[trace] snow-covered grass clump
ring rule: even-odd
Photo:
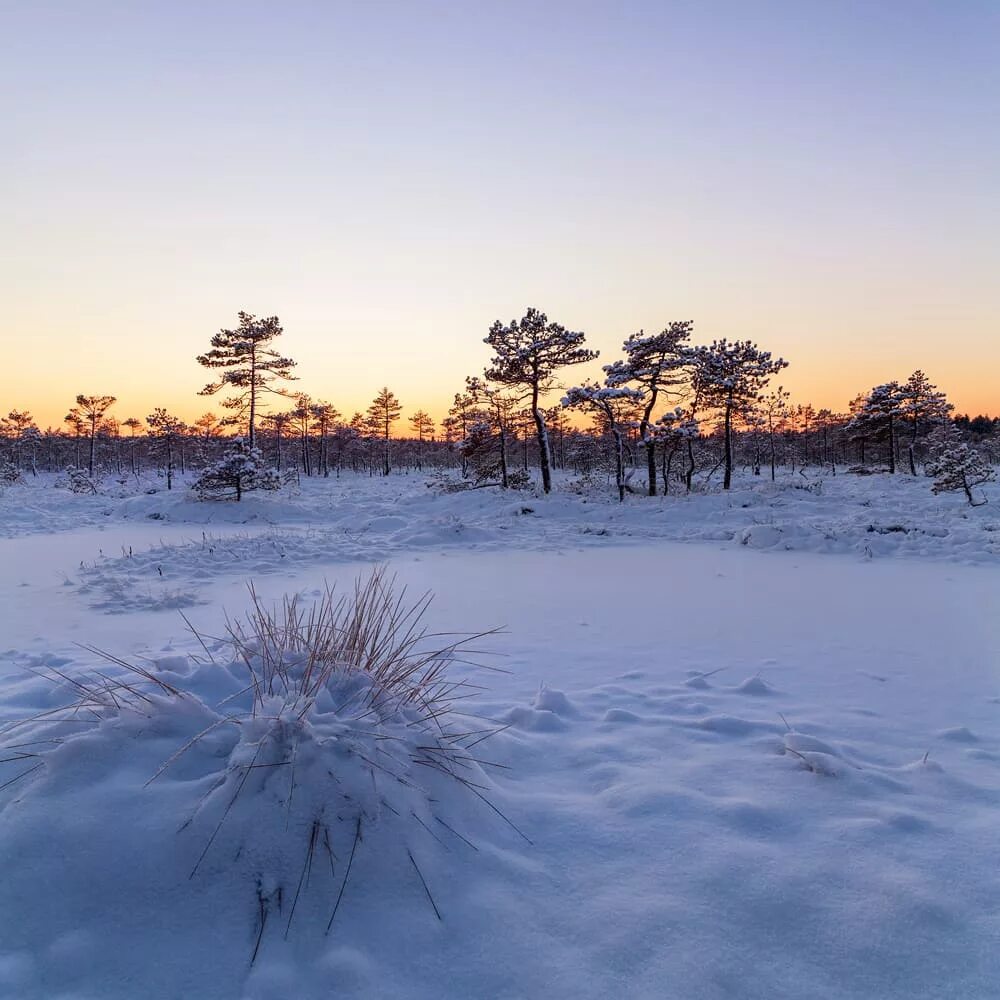
[[[388,882],[390,898],[410,891],[431,919],[442,918],[420,856],[432,851],[475,850],[469,815],[489,806],[495,819],[507,819],[489,799],[480,746],[498,727],[458,712],[469,685],[454,673],[481,634],[432,634],[422,624],[431,595],[413,601],[379,568],[343,596],[330,587],[312,604],[295,596],[269,607],[255,596],[245,618],[227,620],[223,637],[197,634],[203,655],[163,657],[144,667],[110,656],[113,667],[76,674],[51,663],[42,671],[54,683],[48,707],[9,724],[0,733],[18,770],[3,786],[0,810],[19,812],[27,801],[49,798],[73,813],[67,795],[92,811],[131,798],[125,810],[150,809],[160,828],[177,832],[165,855],[148,857],[147,873],[158,867],[172,874],[175,894],[195,880],[224,884],[229,918],[240,924],[250,964],[271,937],[295,934],[318,941],[333,928],[362,851],[375,855],[377,878]],[[119,886],[92,884],[95,895],[118,894]],[[60,824],[64,809],[53,809],[51,823]]]

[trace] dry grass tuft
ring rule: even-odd
[[[115,674],[95,671],[79,677],[57,670],[45,675],[73,694],[67,703],[0,729],[1,736],[18,727],[68,723],[66,730],[32,732],[7,745],[12,759],[28,767],[14,782],[45,766],[47,753],[74,738],[101,738],[103,727],[128,726],[138,741],[176,739],[166,759],[154,757],[147,785],[172,780],[174,770],[191,757],[200,783],[177,782],[200,792],[177,831],[183,837],[195,836],[188,877],[231,877],[255,885],[248,950],[252,964],[277,921],[286,937],[299,914],[329,935],[349,893],[349,882],[389,871],[408,882],[438,920],[446,918],[444,901],[432,884],[434,871],[418,861],[427,852],[478,851],[465,803],[486,807],[525,840],[529,840],[491,799],[484,768],[505,767],[482,756],[481,744],[506,727],[465,713],[463,702],[482,690],[467,679],[468,667],[483,667],[481,641],[499,632],[439,633],[425,625],[431,593],[413,599],[384,568],[376,568],[344,594],[329,586],[313,603],[296,594],[269,607],[250,586],[250,608],[242,618],[227,618],[221,637],[191,629],[205,653],[190,677],[165,680],[154,666],[140,667],[92,647],[83,647],[120,667]],[[211,708],[198,694],[207,687],[218,691],[220,681],[228,693]],[[396,869],[386,859],[392,854],[400,860]]]

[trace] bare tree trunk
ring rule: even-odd
[[[615,441],[616,451],[616,485],[618,490],[620,503],[624,502],[625,493],[624,464],[624,448],[623,435],[619,429],[613,427],[612,432]]]
[[[551,466],[548,438],[543,416],[538,405],[538,389],[537,382],[533,388],[532,401],[532,412],[535,423],[540,454],[540,464],[543,486],[543,491],[547,494],[551,492]]]
[[[251,351],[250,401],[249,418],[249,445],[252,450],[255,446],[256,440],[255,428],[256,406],[256,347],[253,347]]]
[[[723,488],[728,491],[731,487],[732,469],[732,428],[731,424],[732,406],[732,401],[727,401],[725,409],[724,428],[724,464],[725,462]]]
[[[509,484],[508,479],[507,454],[507,436],[505,424],[500,423],[500,459],[501,485],[503,489],[507,489]]]
[[[655,439],[645,439],[643,443],[646,451],[647,470],[648,480],[648,496],[656,496],[656,452]]]

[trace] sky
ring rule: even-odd
[[[841,411],[858,392],[922,368],[963,411],[1000,413],[1000,8],[996,0],[800,0],[446,3],[62,2],[0,0],[0,342],[0,412],[29,408],[42,425],[59,423],[77,393],[116,395],[119,420],[163,406],[190,420],[218,403],[196,395],[210,377],[195,361],[217,328],[235,326],[237,311],[279,316],[286,330],[279,346],[299,363],[297,389],[331,401],[345,414],[365,409],[382,384],[394,389],[408,415],[421,407],[440,417],[468,374],[479,374],[488,360],[487,328],[536,306],[601,350],[600,363],[564,374],[570,383],[599,373],[631,332],[691,318],[698,342],[748,337],[791,363],[780,379],[797,400]]]

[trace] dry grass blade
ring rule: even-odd
[[[408,848],[407,853],[412,864],[419,878],[436,916],[439,921],[443,919],[430,891],[428,885],[413,856],[412,852]]]
[[[325,933],[329,934],[343,898],[346,887],[351,871],[357,847],[361,839],[361,816],[359,815],[356,821],[356,828],[355,835],[343,880],[330,918]]]

